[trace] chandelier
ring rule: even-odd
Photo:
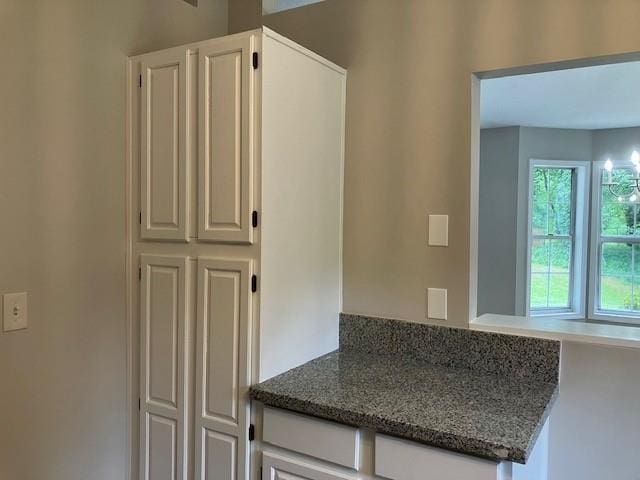
[[[635,203],[640,201],[640,154],[634,150],[631,156],[631,163],[633,166],[633,176],[627,179],[623,182],[619,182],[613,181],[613,162],[608,158],[603,166],[606,172],[606,182],[602,181],[602,186],[607,187],[612,196],[616,197],[619,202],[628,202]]]

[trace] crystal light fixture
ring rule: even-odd
[[[625,202],[636,203],[640,198],[640,154],[634,150],[631,156],[631,162],[633,166],[633,176],[628,183],[613,182],[613,162],[608,158],[603,166],[606,172],[606,181],[603,181],[602,186],[607,187],[612,196],[616,197],[619,202]]]

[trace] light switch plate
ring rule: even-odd
[[[448,246],[448,215],[428,215],[428,246]]]
[[[438,288],[427,288],[427,317],[433,319],[447,320],[447,290]]]
[[[4,332],[14,331],[15,330],[26,329],[28,325],[27,306],[27,292],[18,293],[3,294],[3,328]]]

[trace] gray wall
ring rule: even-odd
[[[522,127],[486,129],[481,130],[480,157],[478,303],[478,314],[492,313],[525,315],[526,269],[528,178],[529,160],[533,158],[549,160],[574,160],[591,161],[592,152],[592,132],[587,130]]]
[[[593,161],[603,161],[607,159],[629,161],[631,154],[634,150],[640,151],[640,127],[632,127],[630,128],[593,130]]]
[[[0,78],[0,212],[0,293],[27,291],[29,295],[29,329],[0,335],[0,480],[124,480],[127,472],[127,433],[125,291],[125,202],[125,62],[128,55],[226,34],[227,26],[227,0],[200,0],[198,9],[180,0],[23,0],[0,1],[0,59],[3,66]]]
[[[590,131],[523,127],[484,129],[481,133],[480,181],[479,308],[491,313],[520,314],[518,299],[523,310],[525,270],[519,273],[518,261],[526,262],[526,215],[522,216],[523,225],[515,225],[514,219],[520,204],[526,213],[528,164],[530,158],[576,160],[628,159],[634,147],[640,150],[640,128],[632,128]],[[549,480],[579,479],[583,480],[618,479],[636,479],[640,470],[640,459],[636,453],[640,440],[640,351],[563,342],[560,393],[550,418],[549,450]],[[517,192],[499,183],[514,185],[520,176]],[[516,237],[515,244],[506,245]]]
[[[479,252],[478,265],[478,314],[486,313],[511,314],[515,312],[516,259],[517,227],[518,164],[520,131],[519,127],[485,129],[481,130],[479,191],[479,223],[478,248]]]

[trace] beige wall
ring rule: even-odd
[[[640,349],[620,348],[565,342],[562,347],[560,393],[551,413],[549,443],[549,480],[636,480],[640,471],[640,456],[637,449],[640,444]]]
[[[230,0],[228,8],[228,27],[229,33],[235,33],[254,29],[259,27],[262,22],[262,0]]]
[[[3,66],[0,81],[0,293],[28,290],[30,326],[26,331],[0,335],[0,480],[122,480],[126,470],[126,350],[124,270],[125,238],[124,228],[125,60],[127,55],[221,35],[227,32],[227,0],[200,0],[197,10],[180,0],[10,0],[0,2],[0,61]]]
[[[369,313],[425,321],[425,289],[430,286],[448,288],[450,324],[466,324],[468,305],[470,118],[470,76],[472,72],[640,50],[640,3],[636,0],[330,0],[263,18],[266,25],[348,68],[344,253],[344,311]],[[450,214],[450,248],[429,248],[426,244],[426,217],[429,212]],[[238,22],[234,15],[252,10],[257,0],[235,0],[234,10],[230,12],[230,27]],[[257,26],[243,24],[243,29]]]
[[[468,304],[469,251],[470,75],[474,72],[640,50],[640,0],[327,0],[322,3],[265,17],[265,24],[348,68],[344,248],[344,310],[424,321],[426,286],[448,287],[451,323],[466,324]],[[620,478],[637,476],[639,461],[633,446],[638,444],[640,412],[636,407],[639,355],[629,350],[566,344],[563,348],[561,393],[551,417],[550,442],[550,480]],[[427,248],[425,217],[429,212],[450,214],[450,248]],[[235,11],[252,8],[257,0],[236,0]]]

